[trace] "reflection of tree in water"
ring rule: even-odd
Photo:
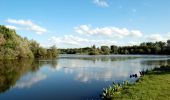
[[[59,63],[55,60],[51,60],[53,61],[47,63],[51,64],[52,69],[53,68],[56,68],[58,64]]]
[[[15,85],[17,80],[19,80],[22,76],[28,72],[36,72],[41,67],[43,63],[38,63],[37,61],[29,60],[8,60],[6,61],[0,61],[0,93],[3,92],[4,92],[9,89]]]
[[[32,65],[32,61],[30,60],[25,60],[27,61],[23,60],[21,61],[15,60],[11,60],[7,61],[1,61],[0,64],[1,68],[0,66],[0,92],[4,92],[12,86],[14,86],[16,82],[20,77],[21,76],[29,70],[31,69]]]
[[[128,57],[121,56],[123,57],[119,56],[116,57],[112,56],[89,56],[85,57],[81,56],[83,57],[60,57],[63,59],[73,59],[86,60],[90,60],[94,62],[95,63],[97,61],[122,61],[127,60],[140,58],[138,57],[134,57],[126,56]]]
[[[147,68],[144,68],[145,70],[148,69],[150,70],[155,68],[156,67],[160,67],[162,65],[170,65],[170,60],[148,60],[144,61],[141,61],[141,65],[142,65]],[[150,68],[147,67],[150,66]]]

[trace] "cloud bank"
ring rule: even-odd
[[[169,33],[163,34],[152,34],[148,36],[147,36],[146,40],[151,41],[164,41],[165,42],[170,39],[170,31]]]
[[[62,37],[58,37],[54,36],[52,37],[48,40],[49,42],[48,41],[49,45],[48,43],[49,46],[54,45],[61,47],[66,47],[70,48],[71,46],[71,48],[82,47],[92,46],[93,44],[100,45],[108,45],[117,44],[117,42],[113,40],[107,40],[101,39],[103,40],[97,39],[98,40],[92,39],[90,39],[76,36],[70,35],[65,35]]]
[[[98,28],[100,27],[94,28],[93,28],[89,25],[81,25],[79,26],[74,28],[75,32],[80,34],[84,34],[89,36],[90,35],[98,35],[112,37],[116,37],[123,38],[128,36],[137,37],[141,37],[142,35],[142,33],[138,30],[130,30],[126,28],[110,27],[106,27]]]

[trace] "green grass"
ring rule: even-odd
[[[116,96],[111,98],[111,100],[170,100],[170,66],[162,66],[161,68],[157,68],[152,71],[149,72],[138,80],[136,83],[127,86],[121,91],[120,95]]]

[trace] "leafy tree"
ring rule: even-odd
[[[37,56],[36,54],[37,58],[47,58],[46,54],[47,56],[47,50],[45,48],[39,47],[37,50]]]
[[[167,46],[170,47],[170,40],[167,40]]]
[[[114,54],[118,54],[118,47],[114,45],[112,45],[111,48],[111,53]]]
[[[5,26],[0,25],[0,56],[1,54],[0,59],[15,59],[32,58],[46,58],[48,54],[47,53],[47,49],[40,46],[37,42],[33,40],[29,41],[27,38],[23,38],[16,34],[15,30],[10,29],[5,27]],[[52,47],[50,53],[53,55],[50,57],[56,57],[58,53],[57,49]]]
[[[106,54],[104,55],[110,54],[110,48],[107,46],[101,46],[101,50],[102,54]]]
[[[165,52],[168,54],[170,54],[170,40],[167,40],[167,46]]]
[[[48,49],[47,50],[47,57],[50,58],[56,58],[57,57],[59,53],[56,47],[57,46],[53,46]]]
[[[95,55],[99,54],[99,50],[97,49],[95,45],[94,44],[91,48],[90,53],[89,51],[89,55]]]

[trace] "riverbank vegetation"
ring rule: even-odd
[[[109,47],[110,46],[105,46],[97,47],[94,45],[91,47],[80,48],[64,49],[60,49],[60,53],[63,54],[83,54],[96,55],[101,54],[105,55],[112,54],[168,54],[169,56],[170,52],[169,53],[170,49],[170,40],[166,41],[168,42],[157,41],[159,42],[146,42],[139,44],[141,45],[125,46],[120,46],[112,45]]]
[[[56,47],[54,46],[51,47],[47,49],[40,46],[40,44],[33,40],[28,40],[27,38],[23,38],[16,33],[15,30],[7,28],[4,26],[0,25],[0,56],[1,54],[0,59],[14,59],[31,58],[56,58],[58,54],[58,51]]]
[[[159,68],[155,68],[154,70],[150,71],[144,75],[144,76],[139,79],[133,84],[127,84],[119,85],[115,83],[111,87],[104,89],[102,96],[104,99],[105,100],[170,100],[170,89],[169,91],[170,85],[170,65],[166,66],[162,66]]]

